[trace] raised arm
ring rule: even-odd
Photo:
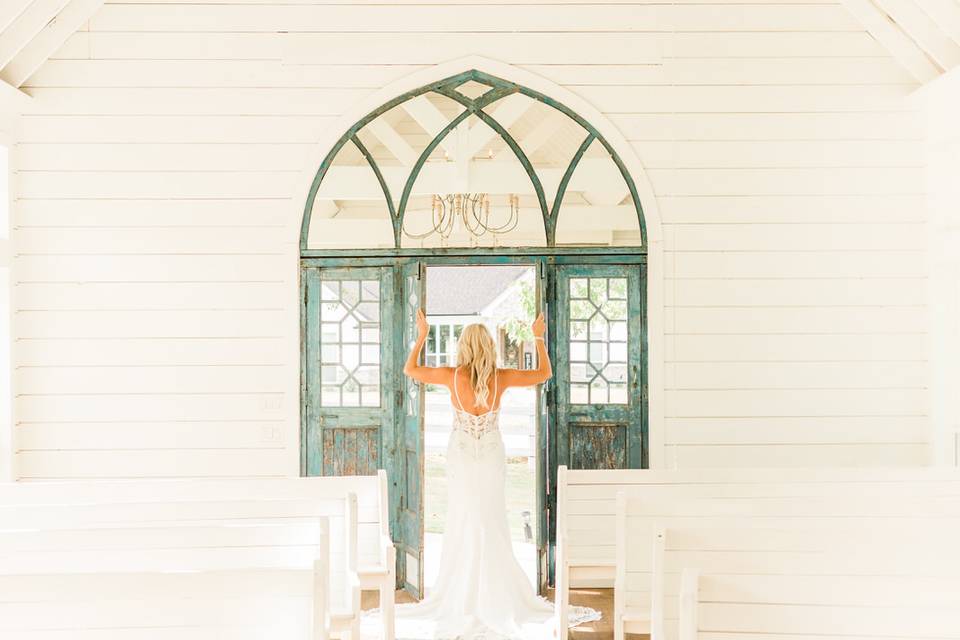
[[[429,325],[422,309],[417,309],[416,321],[418,332],[418,338],[408,357],[403,370],[404,374],[420,382],[438,384],[449,384],[452,378],[453,368],[449,367],[433,367],[423,366],[418,363],[419,356],[426,340],[429,330]]]
[[[501,384],[505,387],[515,386],[519,387],[536,385],[546,381],[552,376],[552,368],[544,338],[546,327],[542,312],[533,323],[532,330],[536,342],[538,357],[538,368],[531,370],[507,369],[501,370]]]

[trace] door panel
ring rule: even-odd
[[[423,561],[424,545],[423,504],[424,482],[424,425],[425,395],[421,384],[402,374],[402,365],[398,370],[397,390],[403,395],[398,403],[402,410],[399,425],[398,443],[401,454],[398,465],[402,470],[396,541],[398,545],[398,578],[402,587],[417,598],[423,598]],[[403,363],[417,338],[415,321],[417,309],[426,307],[424,267],[419,261],[403,264],[400,268],[401,293],[399,302],[402,307],[401,327],[398,332],[403,338],[397,361]]]
[[[643,344],[641,265],[563,265],[557,267],[557,295],[556,324],[557,374],[556,378],[557,406],[556,444],[558,464],[585,469],[638,468],[644,466],[644,388],[641,365]]]
[[[541,594],[546,594],[546,588],[550,580],[551,552],[550,541],[551,537],[549,513],[550,497],[547,489],[552,468],[550,449],[552,440],[550,436],[550,402],[553,380],[548,380],[538,388],[536,412],[537,417],[536,486],[536,511],[538,515],[537,540],[537,579],[538,589]],[[535,262],[537,270],[536,305],[538,312],[543,313],[547,323],[547,333],[545,340],[549,354],[551,341],[551,324],[550,320],[551,306],[548,302],[551,298],[548,260],[544,258]]]
[[[394,413],[388,388],[394,373],[393,341],[383,318],[393,302],[391,269],[379,267],[330,269],[310,267],[303,272],[305,336],[303,389],[304,397],[302,472],[306,475],[355,475],[374,474],[381,464],[382,441],[392,428]]]

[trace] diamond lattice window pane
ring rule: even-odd
[[[608,394],[608,389],[606,381],[598,377],[590,384],[590,404],[603,404],[607,403],[609,399]]]
[[[324,281],[321,287],[321,301],[335,301],[339,300],[340,294],[340,285],[339,281]]]
[[[593,315],[595,308],[588,300],[572,300],[570,306],[570,317],[575,320],[587,320]]]
[[[587,384],[572,383],[570,386],[570,401],[574,404],[588,404],[590,400],[589,395],[589,388]]]
[[[626,364],[628,354],[627,299],[627,282],[625,278],[600,278],[574,278],[570,280],[569,323],[569,342],[570,402],[576,404],[626,404],[628,400],[626,389],[628,373]]]
[[[361,386],[361,392],[362,404],[363,406],[376,407],[380,405],[380,396],[379,386],[373,385],[366,386]]]
[[[570,342],[570,349],[569,358],[571,362],[583,362],[587,360],[587,354],[588,342]]]
[[[320,348],[321,352],[322,406],[380,406],[379,384],[380,380],[380,324],[379,282],[374,280],[323,280],[321,289],[324,302],[320,305],[321,327]]]
[[[379,301],[379,282],[374,280],[375,281],[363,281],[362,284],[361,300],[377,302]]]
[[[321,406],[333,407],[340,406],[340,386],[324,385],[321,388]]]
[[[610,384],[609,389],[609,402],[612,404],[628,404],[627,389],[626,384]]]
[[[595,278],[590,279],[589,296],[592,303],[596,306],[601,306],[607,299],[607,279],[600,279]]]
[[[570,279],[570,295],[571,299],[586,299],[588,295],[588,283],[587,279],[578,278]]]

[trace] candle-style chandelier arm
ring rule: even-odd
[[[459,220],[464,230],[475,237],[481,237],[487,234],[496,235],[510,232],[517,227],[519,220],[519,196],[515,194],[507,194],[508,213],[506,221],[497,225],[490,225],[490,197],[488,193],[456,193],[444,195],[434,194],[431,198],[431,225],[424,232],[411,232],[403,224],[402,233],[411,239],[423,239],[436,234],[445,240],[451,236]]]

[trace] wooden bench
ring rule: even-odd
[[[239,637],[356,638],[359,631],[360,588],[367,583],[383,587],[390,581],[384,608],[392,611],[394,550],[386,533],[386,479],[382,473],[377,476],[271,479],[116,481],[0,484],[0,637],[145,638]],[[384,637],[391,638],[392,626],[385,624]]]
[[[558,622],[566,621],[569,604],[569,589],[581,587],[613,587],[616,575],[616,494],[621,491],[646,497],[651,500],[678,500],[701,497],[798,496],[815,495],[819,492],[842,492],[853,495],[863,492],[908,494],[919,491],[933,491],[935,484],[948,491],[957,477],[955,470],[929,468],[889,469],[700,469],[678,470],[569,470],[561,465],[558,471],[556,561],[556,603]],[[638,633],[649,633],[649,612],[645,618],[632,621]]]
[[[933,517],[910,528],[899,529],[892,535],[871,525],[863,528],[847,522],[844,536],[837,537],[832,530],[804,530],[809,544],[821,545],[822,551],[809,554],[803,561],[775,567],[758,566],[749,572],[735,573],[713,569],[685,569],[681,574],[678,603],[679,625],[667,628],[666,637],[693,640],[704,638],[748,637],[755,640],[779,640],[783,638],[816,638],[820,640],[845,640],[864,638],[899,638],[914,640],[960,638],[960,563],[955,549],[960,531],[955,523],[944,529],[929,528],[937,519]]]
[[[631,632],[650,633],[654,639],[676,637],[682,569],[692,568],[722,576],[760,575],[769,576],[801,574],[814,566],[832,566],[831,576],[845,577],[840,568],[864,577],[870,568],[891,571],[896,558],[899,572],[909,575],[910,564],[901,561],[915,540],[923,539],[927,548],[949,555],[954,540],[960,538],[960,479],[929,482],[878,483],[851,491],[847,483],[822,482],[804,484],[806,495],[799,495],[797,483],[769,483],[765,492],[743,491],[749,495],[694,498],[652,499],[623,491],[617,495],[617,569],[615,585],[614,629],[618,639]],[[953,562],[955,572],[960,563]]]

